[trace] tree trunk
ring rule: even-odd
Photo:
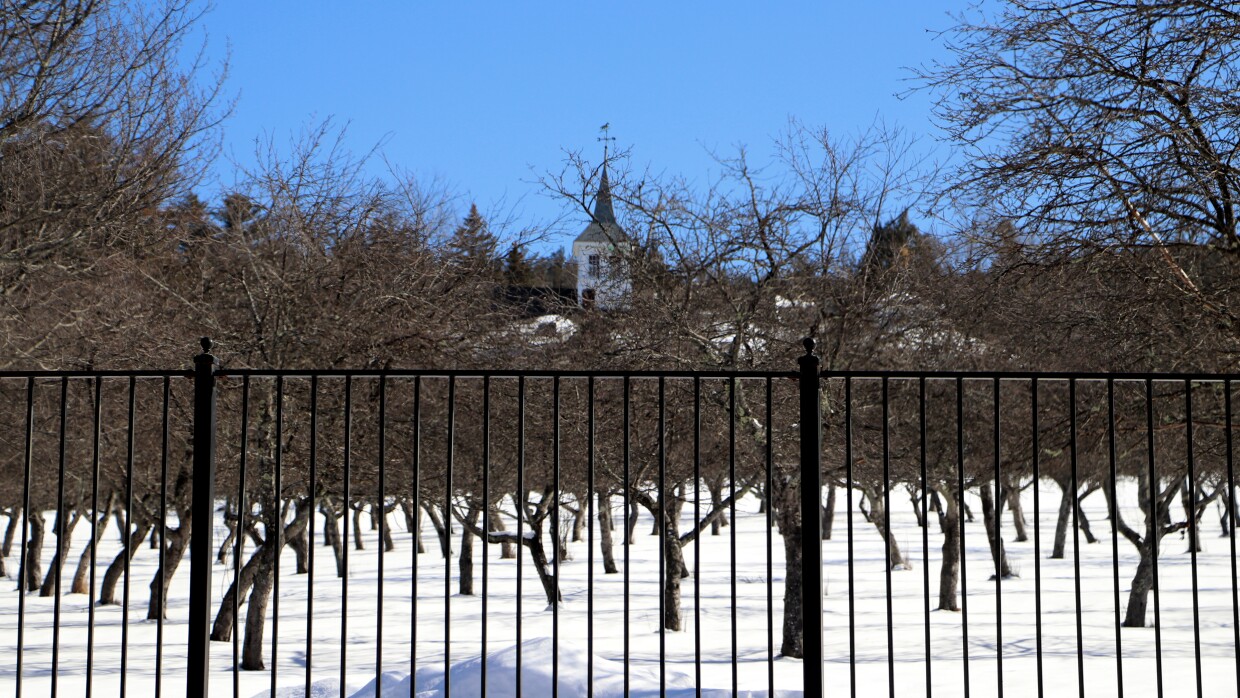
[[[531,561],[537,572],[549,605],[555,604],[559,599],[559,595],[556,578],[553,573],[546,554],[541,530],[533,530],[534,535],[525,538],[523,542],[530,552]]]
[[[1009,483],[1004,489],[1005,498],[1009,509],[1012,513],[1013,523],[1016,533],[1015,542],[1025,542],[1029,540],[1027,529],[1027,522],[1021,500],[1021,488],[1018,481],[1014,483]],[[1034,482],[1032,486],[1037,487],[1038,483]]]
[[[626,535],[625,542],[630,545],[634,544],[634,535],[639,513],[637,502],[629,499],[626,526]]]
[[[957,493],[949,490],[943,492],[943,497],[946,502],[946,506],[941,506],[944,542],[942,548],[938,610],[960,611],[957,601],[957,590],[959,581],[961,542],[961,530],[960,511]]]
[[[56,579],[61,576],[64,564],[64,560],[68,554],[71,541],[71,534],[83,516],[75,508],[72,512],[67,525],[62,524],[63,511],[58,513],[53,526],[53,532],[57,540],[57,546],[47,575],[39,591],[40,597],[48,597],[54,595]],[[58,530],[63,526],[64,530]]]
[[[1157,533],[1152,535],[1148,531],[1143,545],[1139,547],[1140,557],[1136,572],[1132,581],[1124,619],[1122,623],[1123,627],[1133,627],[1140,628],[1145,627],[1145,619],[1149,596],[1154,580],[1153,574],[1154,560],[1158,553]]]
[[[300,532],[294,535],[286,541],[288,546],[293,549],[295,556],[295,574],[299,575],[308,573],[309,542],[307,528],[303,528]]]
[[[344,578],[346,573],[344,544],[339,525],[340,513],[330,503],[322,503],[320,507],[320,512],[324,518],[323,530],[326,543],[332,547],[336,564],[338,578]]]
[[[991,579],[999,577],[1006,579],[1013,576],[1006,554],[1000,530],[996,525],[996,505],[990,486],[982,484],[979,488],[982,505],[984,524],[992,556],[995,572]],[[998,483],[993,483],[994,487],[999,487]]]
[[[459,571],[459,593],[464,596],[470,596],[474,595],[473,584],[473,552],[475,536],[471,532],[471,527],[476,527],[481,513],[479,509],[471,506],[466,516],[466,525],[462,526],[462,536],[460,552],[458,561]]]
[[[718,481],[711,481],[708,485],[711,502],[711,511],[719,511],[721,500],[722,502],[722,482]],[[710,527],[712,536],[720,536],[722,527],[727,526],[726,516],[722,514],[711,519]]]
[[[1093,534],[1089,520],[1085,514],[1080,502],[1097,488],[1093,488],[1088,490],[1075,500],[1078,525],[1085,536],[1087,544],[1095,544],[1099,541]]]
[[[889,551],[891,570],[897,570],[911,569],[911,566],[902,554],[894,533],[887,530],[885,518],[885,504],[882,498],[877,493],[867,489],[861,489],[864,495],[863,500],[869,499],[871,504],[870,513],[870,521],[876,528],[886,544]]]
[[[827,501],[824,509],[821,523],[822,527],[821,538],[824,540],[832,540],[833,524],[836,509],[837,495],[836,486],[833,481],[828,483]]]
[[[374,506],[379,513],[380,533],[381,542],[385,552],[391,552],[395,550],[394,540],[392,536],[392,528],[389,515],[395,507],[395,504],[389,507],[383,501],[377,501]]]
[[[166,616],[167,605],[164,591],[167,590],[189,544],[190,534],[190,520],[188,516],[183,516],[179,528],[172,532],[170,539],[171,543],[165,555],[163,568],[157,571],[156,576],[149,585],[150,591],[147,619],[154,620]]]
[[[248,590],[255,589],[261,575],[265,574],[270,578],[274,573],[275,555],[270,551],[276,542],[273,534],[268,534],[263,543],[257,548],[238,574],[239,586],[231,584],[220,604],[212,629],[211,640],[216,641],[226,641],[231,639],[233,620],[233,598],[244,597]],[[284,529],[281,539],[291,546],[292,542],[300,538],[304,541],[308,551],[309,541],[307,532],[309,519],[311,515],[309,497],[297,502],[296,512],[292,520]],[[248,611],[246,624],[247,632],[245,642],[249,642],[251,618]],[[269,524],[266,528],[270,531],[275,531],[274,524]],[[261,647],[257,653],[261,665]],[[251,602],[255,598],[252,593]]]
[[[130,534],[123,549],[111,563],[105,572],[100,588],[99,603],[104,604],[115,604],[119,603],[116,599],[116,587],[124,570],[126,559],[131,560],[151,527],[151,523],[140,523]]]
[[[1061,498],[1053,544],[1051,559],[1063,559],[1065,554],[1066,535],[1070,522],[1070,517],[1073,503],[1075,499],[1074,494],[1069,492],[1070,486],[1055,479],[1061,490]]]
[[[360,504],[353,509],[353,529],[355,550],[365,550],[361,525],[361,517],[363,512],[363,508]]]
[[[921,508],[918,488],[912,485],[906,485],[906,490],[909,496],[913,511],[919,528],[924,528],[927,524],[925,517],[923,517]]]
[[[678,517],[668,512],[664,536],[665,577],[664,584],[664,629],[674,631],[682,631],[681,584],[682,575],[687,571],[677,524]]]
[[[224,518],[228,533],[217,551],[217,563],[227,566],[229,557],[234,549],[240,526],[240,507],[235,506],[235,501],[231,496],[225,499]]]
[[[230,583],[229,588],[222,599],[212,627],[211,641],[231,641],[234,619],[234,597],[244,597],[250,590],[256,578],[257,573],[262,564],[263,558],[267,553],[260,546],[251,556],[238,573],[238,583]]]
[[[787,657],[800,658],[804,657],[803,602],[804,587],[802,570],[803,562],[801,540],[801,521],[798,509],[789,505],[786,500],[781,500],[782,505],[777,510],[780,514],[780,534],[783,540],[786,564],[785,563],[784,606],[780,653]]]
[[[104,516],[96,519],[92,538],[81,554],[79,560],[70,589],[71,594],[87,594],[91,591],[88,587],[92,553],[94,553],[97,562],[97,546],[105,531],[112,512],[113,497],[109,496],[107,504],[102,511]],[[98,517],[98,512],[92,512],[92,517]]]
[[[451,555],[450,537],[451,533],[447,521],[441,519],[437,509],[432,506],[424,506],[438,537],[441,549],[441,554],[447,560]]]
[[[7,558],[11,556],[12,548],[21,517],[22,507],[16,507],[9,512],[9,521],[6,527],[2,547],[0,547],[0,558]]]
[[[940,533],[944,533],[946,526],[946,515],[944,505],[937,489],[931,489],[929,505],[931,510],[935,512],[938,519],[940,529]]]
[[[45,520],[42,512],[33,511],[29,517],[31,532],[27,542],[26,559],[26,571],[25,588],[28,593],[40,589],[43,579],[41,557],[46,527]]]
[[[266,612],[274,582],[274,559],[276,554],[274,540],[264,547],[255,571],[255,576],[246,611],[245,632],[241,650],[241,670],[265,670],[263,658],[264,643],[263,638]]]
[[[582,542],[585,538],[585,529],[588,524],[588,507],[589,495],[585,497],[575,497],[578,505],[572,512],[573,516],[571,542]]]
[[[617,574],[618,570],[614,555],[613,530],[614,525],[611,507],[611,494],[600,490],[597,495],[598,507],[597,513],[600,530],[600,548],[603,560],[605,574]]]
[[[504,532],[507,530],[502,517],[497,506],[493,505],[489,508],[490,526],[490,530],[496,532]],[[516,550],[512,541],[508,538],[504,538],[501,543],[501,559],[515,559],[516,555]]]

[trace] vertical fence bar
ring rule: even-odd
[[[159,528],[159,572],[156,577],[159,582],[156,593],[159,597],[159,605],[156,610],[155,631],[155,698],[159,698],[164,690],[164,617],[167,606],[167,585],[164,573],[167,548],[167,441],[169,437],[169,405],[171,398],[171,378],[164,376],[164,401],[161,406],[163,416],[160,426],[159,520],[156,524]],[[190,584],[192,589],[193,583],[193,549],[190,549]],[[210,637],[206,647],[202,652],[210,651]],[[205,678],[209,672],[206,667],[201,670]],[[197,662],[198,651],[194,651],[193,656]],[[196,672],[191,671],[186,673],[187,678]],[[187,696],[195,696],[195,693],[187,692]],[[210,582],[206,593],[210,594]],[[211,603],[207,603],[209,615]],[[204,566],[197,569],[211,569]],[[148,620],[151,613],[148,609]]]
[[[890,461],[890,433],[889,378],[885,376],[881,380],[882,438],[883,498],[883,538],[892,537],[890,521],[890,492],[891,484]],[[895,698],[894,628],[891,569],[892,565],[890,541],[884,539],[885,581],[885,600],[887,643],[888,694],[890,698]]]
[[[595,510],[594,505],[597,495],[595,487],[595,377],[589,376],[587,384],[587,537],[587,682],[587,698],[593,698],[594,662],[594,522]]]
[[[19,567],[18,594],[18,623],[15,697],[21,698],[24,661],[25,598],[28,592],[34,589],[27,589],[27,580],[29,556],[30,485],[32,464],[32,450],[34,426],[34,395],[35,381],[33,377],[28,377],[26,388],[26,426],[24,442],[23,479],[22,537]],[[124,686],[124,673],[122,669],[122,686]],[[130,422],[132,426],[132,411]]]
[[[348,621],[349,533],[349,515],[351,495],[351,445],[352,423],[352,375],[346,375],[344,387],[343,422],[342,489],[341,587],[341,609],[340,613],[341,635],[339,670],[339,698],[345,698],[346,693]],[[416,590],[417,586],[416,565],[417,557],[415,553],[414,592],[414,611],[416,620]],[[416,493],[417,489],[416,470],[416,436],[415,439],[415,505],[417,504]],[[411,647],[416,647],[416,621],[414,624]],[[415,434],[416,432],[417,393],[415,388]],[[416,676],[415,670],[410,676]]]
[[[307,523],[307,538],[308,542],[307,559],[307,617],[305,655],[305,692],[308,696],[311,692],[312,680],[314,596],[315,538],[315,525],[317,505],[317,452],[318,430],[318,375],[312,375],[310,382],[310,410],[308,494],[309,500],[309,515]]]
[[[766,513],[764,537],[766,545],[767,643],[768,695],[774,697],[775,691],[774,650],[773,587],[773,545],[771,533],[773,526],[773,509],[772,502],[774,449],[773,444],[773,389],[772,380],[768,375],[765,379],[765,464],[764,501]],[[821,540],[821,525],[818,532],[818,539]],[[695,517],[695,522],[701,519]]]
[[[931,698],[932,692],[930,596],[929,547],[928,494],[927,451],[926,382],[924,375],[918,380],[919,422],[919,463],[920,469],[923,561],[924,641],[926,692],[927,698]]]
[[[490,535],[490,424],[491,417],[490,404],[490,375],[484,375],[482,385],[483,394],[482,407],[482,458],[483,506],[482,523],[484,536],[482,542],[481,644],[481,698],[485,698],[487,694],[488,616],[489,572],[488,566]]]
[[[101,533],[98,529],[99,523],[98,498],[99,488],[101,413],[101,390],[102,378],[96,375],[94,382],[92,413],[93,417],[92,426],[91,517],[91,534],[89,554],[90,565],[89,576],[87,644],[86,679],[86,697],[91,698],[93,687],[94,646],[95,626],[95,598],[97,555],[97,544]]]
[[[738,672],[737,579],[736,510],[735,504],[736,496],[736,379],[733,375],[729,380],[728,441],[729,483],[729,520],[731,524],[729,528],[730,565],[731,673],[733,698],[737,696],[739,679]]]
[[[1228,379],[1224,381],[1225,398],[1224,403],[1225,461],[1228,488],[1226,501],[1227,509],[1231,571],[1230,582],[1232,597],[1233,623],[1233,652],[1235,657],[1240,657],[1240,595],[1237,582],[1236,516],[1233,439],[1232,428],[1232,380]],[[1237,692],[1240,693],[1240,660],[1235,665]]]
[[[243,377],[242,393],[239,471],[237,487],[237,532],[235,537],[233,615],[232,623],[233,677],[233,698],[240,698],[240,627],[239,614],[241,590],[240,580],[241,562],[247,522],[246,518],[250,511],[246,498],[246,489],[249,425],[248,421],[250,390],[250,376]]]
[[[967,589],[967,549],[965,543],[965,532],[966,518],[964,513],[966,491],[965,486],[964,461],[964,450],[963,379],[959,376],[955,379],[956,395],[957,459],[957,484],[959,535],[961,615],[962,621],[962,645],[964,696],[968,698],[971,690],[969,664],[968,614]]]
[[[1001,469],[1001,381],[997,376],[993,381],[993,434],[994,462],[993,466],[994,488],[993,524],[994,532],[993,554],[995,559],[996,609],[996,638],[997,684],[998,697],[1003,698],[1004,692],[1003,678],[1004,674],[1003,665],[1004,654],[1003,649],[1003,637],[1002,588],[1004,552],[1001,530],[1001,515],[1004,504]]]
[[[412,464],[414,528],[412,546],[412,586],[411,590],[410,657],[411,694],[416,696],[417,690],[416,679],[417,661],[419,564],[421,537],[420,469],[421,407],[421,377],[417,375],[414,379],[413,409],[411,418],[412,422]],[[342,675],[342,693],[344,691]]]
[[[456,452],[456,377],[451,375],[448,379],[448,452],[444,464],[444,696],[451,696],[453,692],[453,633],[451,626],[453,622],[453,539],[450,534],[453,529],[453,469]]]
[[[1163,692],[1162,642],[1161,631],[1158,562],[1159,547],[1161,542],[1161,524],[1158,517],[1158,481],[1156,469],[1153,393],[1153,380],[1146,378],[1145,385],[1147,432],[1147,443],[1149,494],[1149,505],[1150,509],[1147,513],[1147,545],[1151,546],[1150,551],[1153,573],[1153,588],[1155,615],[1155,660],[1157,697],[1162,698]]]
[[[852,377],[846,377],[844,381],[845,457],[845,481],[847,556],[848,598],[849,678],[850,698],[856,698],[857,692],[856,667],[856,613],[855,590],[855,561],[853,507],[854,466],[853,449],[852,406]],[[819,428],[819,441],[822,433]],[[802,448],[806,448],[803,439]]]
[[[661,375],[658,379],[657,459],[658,475],[658,500],[659,506],[657,526],[659,543],[658,559],[659,631],[659,682],[661,696],[666,692],[666,598],[665,594],[666,584],[666,544],[668,529],[666,505],[666,391],[665,378]]]
[[[521,374],[518,378],[517,417],[517,489],[515,501],[517,524],[516,596],[515,633],[516,637],[515,686],[515,694],[521,697],[523,684],[522,669],[522,612],[523,608],[522,589],[523,559],[525,555],[524,534],[524,523],[526,515],[525,466],[525,407],[526,393],[525,376]]]
[[[1031,380],[1031,425],[1032,431],[1031,442],[1033,479],[1034,533],[1035,621],[1035,659],[1037,692],[1038,698],[1042,698],[1044,694],[1042,615],[1040,524],[1040,487],[1041,483],[1040,454],[1039,382],[1036,377]]]
[[[803,567],[803,649],[804,696],[822,696],[824,684],[823,667],[823,599],[821,524],[821,409],[819,393],[819,359],[814,354],[814,340],[806,338],[803,343],[806,352],[799,360],[799,408],[801,499],[800,504],[802,517],[801,540]],[[850,617],[852,603],[852,581],[850,573]],[[851,508],[849,542],[851,548]],[[853,625],[850,618],[850,638]],[[846,412],[850,409],[846,399]]]
[[[1077,387],[1076,379],[1069,379],[1070,466],[1071,488],[1071,524],[1073,528],[1074,596],[1075,608],[1078,685],[1079,695],[1084,698],[1086,685],[1083,634],[1080,557],[1078,442]]]
[[[60,647],[62,570],[68,547],[65,542],[66,530],[65,491],[67,407],[67,395],[68,377],[62,377],[59,404],[57,511],[55,522],[55,530],[57,551],[54,558],[55,565],[51,572],[54,578],[54,589],[51,682],[51,695],[56,697],[58,688]],[[159,571],[163,571],[162,563]]]
[[[213,529],[216,417],[215,357],[211,355],[212,341],[204,337],[200,342],[203,353],[194,358],[193,482],[192,511],[199,512],[199,518],[206,522],[190,541],[190,609],[187,684],[186,695],[204,698],[209,695],[209,655],[211,612],[211,576],[213,548]],[[166,481],[167,397],[168,384],[165,380],[165,454],[165,477]],[[161,617],[166,603],[164,585],[160,583]],[[167,522],[161,518],[160,524],[162,533]],[[163,542],[161,533],[161,559],[163,552]]]
[[[701,605],[700,582],[701,572],[700,557],[700,535],[694,537],[694,649],[695,698],[700,698],[701,694],[702,675],[701,662],[702,655],[701,628]],[[693,433],[694,503],[694,522],[701,521],[701,378],[695,376],[693,388],[694,392]]]
[[[374,505],[378,510],[379,533],[377,547],[378,562],[376,632],[376,695],[382,695],[384,591],[385,552],[387,535],[386,492],[386,396],[387,376],[380,376],[378,390],[379,411],[378,420],[378,496]],[[445,516],[450,516],[450,512],[445,512]]]
[[[627,696],[630,692],[630,570],[631,572],[629,515],[630,509],[630,455],[631,386],[629,375],[623,377],[622,387],[623,395],[622,437],[623,501],[624,510],[623,517],[624,526],[622,539],[624,543],[623,606],[623,693]]]
[[[555,598],[552,608],[553,613],[552,624],[552,698],[558,698],[559,692],[559,608],[561,599],[560,594],[560,526],[559,522],[561,501],[560,420],[560,376],[554,376],[553,383],[552,425],[553,429],[553,490],[554,496],[552,512],[553,574],[555,590]]]
[[[1188,533],[1190,558],[1194,654],[1197,698],[1203,698],[1203,682],[1201,658],[1200,618],[1199,597],[1198,566],[1197,552],[1199,544],[1197,521],[1197,484],[1194,440],[1192,380],[1184,380],[1185,399],[1186,433],[1189,510],[1187,514]]]
[[[128,384],[127,420],[126,430],[125,501],[125,539],[122,600],[121,641],[121,655],[119,696],[123,698],[127,695],[128,641],[130,581],[130,562],[132,558],[135,541],[134,523],[133,492],[135,418],[136,396],[136,377],[130,376]]]
[[[1109,501],[1112,535],[1113,590],[1115,635],[1115,648],[1117,679],[1117,698],[1124,698],[1123,668],[1123,655],[1121,635],[1122,618],[1121,620],[1118,541],[1119,531],[1118,527],[1119,507],[1117,491],[1117,454],[1114,399],[1114,379],[1107,379],[1107,427],[1108,433]]]
[[[444,668],[443,695],[448,698],[451,694],[451,551],[452,499],[455,447],[455,415],[456,381],[455,376],[449,376],[448,381],[448,391],[444,506],[444,615]]]
[[[275,417],[275,449],[273,495],[274,510],[268,520],[273,522],[272,531],[268,532],[268,541],[274,536],[275,542],[272,558],[273,567],[272,576],[272,616],[270,695],[277,696],[278,667],[279,663],[278,644],[279,603],[280,599],[280,560],[284,542],[282,468],[284,446],[283,441],[283,422],[284,376],[279,374],[276,378]]]

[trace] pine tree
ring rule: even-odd
[[[916,245],[921,234],[916,225],[909,220],[909,212],[906,208],[898,217],[882,225],[876,225],[873,230],[861,263],[862,268],[872,273],[891,269],[902,255],[908,254],[910,248]]]
[[[504,269],[504,283],[510,286],[538,286],[538,280],[533,267],[522,246],[514,245],[505,256]]]
[[[470,210],[461,225],[457,227],[447,244],[447,248],[454,261],[470,266],[477,265],[497,265],[497,256],[498,240],[490,231],[487,222],[478,210],[476,204],[471,204]]]

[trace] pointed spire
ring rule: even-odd
[[[601,177],[599,188],[597,193],[593,217],[595,221],[601,224],[617,225],[617,221],[614,213],[606,162],[604,162]]]

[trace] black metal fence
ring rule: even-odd
[[[14,543],[19,589],[0,590],[0,644],[14,649],[0,676],[17,694],[250,695],[279,688],[350,695],[365,682],[440,695],[638,695],[800,691],[807,695],[1121,695],[1235,695],[1240,684],[1231,395],[1228,376],[1181,375],[820,372],[811,347],[796,372],[266,371],[219,368],[207,349],[190,372],[0,372],[0,510],[10,518],[2,560],[12,570]],[[66,560],[79,568],[65,594]],[[1219,536],[1202,534],[1217,512]],[[174,573],[188,550],[189,570]]]

